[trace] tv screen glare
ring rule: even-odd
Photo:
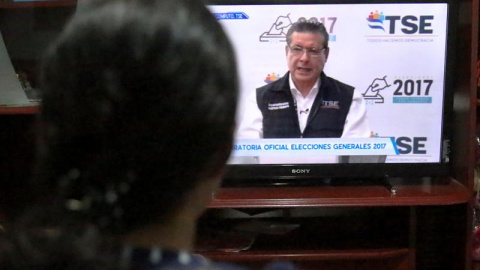
[[[452,29],[451,22],[452,4],[448,1],[410,1],[344,2],[320,1],[251,1],[216,0],[209,3],[208,7],[221,24],[235,48],[240,80],[240,91],[236,133],[232,155],[228,162],[229,172],[226,179],[237,179],[237,183],[251,179],[259,180],[276,179],[301,179],[329,177],[348,177],[354,175],[360,177],[426,175],[445,175],[449,173],[450,153],[450,132],[448,128],[452,109],[452,78],[447,76],[452,56]],[[282,137],[265,137],[264,127],[266,115],[262,116],[257,103],[257,88],[271,84],[285,76],[284,81],[291,84],[288,75],[286,34],[293,23],[301,21],[321,22],[329,34],[328,55],[323,71],[325,75],[354,88],[353,98],[358,104],[349,106],[347,112],[356,110],[365,113],[358,125],[367,125],[362,132],[356,133],[356,127],[350,127],[353,131],[332,136],[304,138],[300,136]],[[322,97],[302,110],[299,101],[288,102],[269,100],[263,105],[268,114],[295,108],[300,121],[309,121],[308,109],[312,115],[315,107],[330,111],[341,110],[343,103],[335,98]],[[356,117],[348,115],[346,122],[354,123]]]

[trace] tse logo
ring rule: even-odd
[[[432,15],[415,17],[417,16],[408,15],[403,17],[399,16],[385,16],[385,21],[389,21],[389,34],[395,34],[396,32],[397,26],[401,26],[400,30],[405,34],[416,34],[414,33],[423,34],[431,34],[434,32],[431,28],[432,23],[430,22],[435,18]]]
[[[426,154],[427,152],[425,149],[425,142],[427,141],[427,137],[415,137],[411,138],[407,137],[397,137],[396,140],[397,147],[399,151],[400,154]]]

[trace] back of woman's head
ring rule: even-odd
[[[174,208],[185,193],[199,180],[221,167],[230,153],[236,103],[236,71],[231,46],[216,20],[198,0],[156,0],[126,1],[107,1],[92,8],[87,7],[66,28],[65,32],[48,53],[43,66],[43,97],[44,147],[41,151],[41,179],[46,179],[53,188],[60,187],[66,196],[81,203],[77,207],[96,207],[95,213],[103,217],[102,206],[110,214],[123,220],[122,230],[142,225]]]
[[[170,214],[181,202],[183,196],[196,184],[222,168],[230,152],[236,106],[237,85],[235,61],[230,43],[216,20],[199,0],[136,0],[96,1],[85,5],[67,26],[61,35],[47,52],[43,62],[41,83],[43,95],[39,155],[38,176],[33,184],[39,191],[51,194],[56,204],[105,232],[113,234],[123,234],[151,223],[159,222]]]

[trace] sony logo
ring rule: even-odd
[[[310,173],[310,169],[292,169],[292,173],[295,174],[308,174]]]

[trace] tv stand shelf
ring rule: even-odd
[[[365,269],[412,269],[409,262],[410,250],[406,248],[400,248],[396,249],[359,250],[316,250],[294,251],[287,253],[276,252],[266,253],[263,251],[258,251],[235,253],[226,254],[221,252],[215,252],[204,254],[209,258],[220,261],[229,261],[244,265],[248,265],[253,269],[261,267],[261,262],[278,260],[289,261],[295,261],[296,266],[300,269],[354,269],[358,270]]]
[[[197,242],[198,252],[212,260],[236,262],[257,269],[267,262],[278,260],[286,260],[294,262],[301,269],[410,269],[411,257],[415,252],[415,246],[411,243],[409,218],[412,214],[409,207],[392,207],[387,210],[382,207],[362,207],[352,211],[346,207],[335,208],[330,212],[321,207],[308,210],[301,208],[271,209],[239,209],[232,210],[222,209],[211,209],[201,221],[199,228],[199,238]],[[239,212],[240,216],[235,217],[235,211]]]
[[[409,257],[412,253],[406,248],[400,248],[396,249],[358,250],[347,250],[343,251],[331,250],[319,250],[293,251],[289,253],[274,252],[268,253],[261,251],[234,253],[227,254],[223,252],[214,252],[203,254],[213,260],[222,261],[229,261],[244,265],[247,265],[254,269],[261,269],[262,262],[279,260],[282,261],[295,261],[296,266],[300,269],[354,269],[358,270],[367,269],[394,269],[398,270],[407,269],[413,269],[409,261]]]
[[[408,248],[383,248],[379,249],[372,249],[368,250],[364,249],[338,250],[306,250],[298,251],[300,250],[290,251],[288,254],[284,251],[272,251],[268,252],[264,251],[245,251],[237,253],[228,253],[220,251],[205,252],[204,255],[214,260],[227,261],[235,261],[239,262],[246,261],[259,261],[288,260],[315,261],[349,260],[356,260],[360,259],[365,260],[379,260],[407,256],[409,252]]]
[[[469,201],[472,196],[465,186],[453,179],[445,179],[449,181],[437,181],[441,183],[432,183],[430,179],[415,179],[415,181],[408,179],[393,179],[389,183],[396,188],[396,193],[394,196],[385,186],[377,185],[343,186],[321,186],[299,187],[232,187],[222,188],[215,194],[214,199],[209,206],[209,208],[241,208],[264,207],[310,207],[343,206],[410,206],[433,205],[447,205],[465,203]]]
[[[418,269],[467,269],[464,259],[465,241],[457,236],[465,233],[465,224],[469,221],[465,208],[472,196],[467,188],[455,179],[426,177],[413,179],[403,178],[389,179],[389,184],[397,189],[394,196],[387,187],[380,184],[348,185],[329,186],[325,185],[296,187],[292,186],[274,187],[222,187],[215,195],[203,219],[205,223],[199,227],[199,239],[197,252],[213,260],[236,262],[260,270],[267,262],[274,260],[283,260],[292,261],[301,269],[378,269],[395,270]],[[237,248],[246,240],[233,233],[241,222],[280,223],[295,224],[299,226],[292,232],[282,235],[257,233],[251,246],[243,249]],[[209,243],[226,231],[228,232],[219,248],[203,249],[205,241]],[[446,251],[455,253],[452,257]],[[268,215],[273,212],[274,218]],[[239,218],[235,213],[241,213]]]

